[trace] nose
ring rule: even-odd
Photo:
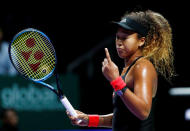
[[[116,39],[116,44],[119,48],[122,44],[122,40],[118,39]]]

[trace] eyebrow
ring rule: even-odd
[[[122,32],[118,33],[117,31],[116,36],[119,37],[126,37],[132,34],[130,33]]]

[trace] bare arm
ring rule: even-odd
[[[156,72],[153,66],[150,62],[146,61],[136,65],[134,68],[133,77],[134,75],[134,92],[130,91],[132,90],[127,89],[124,94],[121,98],[124,103],[132,113],[140,119],[142,120],[146,119],[149,115],[151,109],[153,92],[153,87],[156,86],[157,82],[157,77]]]
[[[100,115],[100,118],[99,125],[97,126],[102,127],[107,127],[112,128],[112,123],[113,113],[106,115]]]
[[[132,73],[134,86],[134,92],[130,91],[132,90],[127,89],[124,94],[121,98],[128,109],[136,116],[140,119],[142,120],[146,119],[149,115],[151,108],[152,105],[153,89],[157,84],[157,75],[154,67],[151,62],[150,62],[147,60],[143,60],[143,62],[140,62],[136,64],[134,68]],[[110,82],[118,78],[119,77],[119,73],[118,68],[115,64],[111,59],[109,53],[107,49],[105,49],[106,57],[102,63],[102,71],[107,80],[111,81]]]
[[[77,110],[76,111],[78,115],[78,116],[77,118],[73,117],[68,113],[70,112],[67,112],[67,114],[71,121],[73,125],[84,126],[88,126],[89,122],[89,116],[86,114]],[[105,115],[100,115],[99,118],[99,122],[98,127],[107,127],[111,128],[112,126],[112,121],[113,113]],[[78,118],[79,119],[82,120],[80,123],[77,123]]]

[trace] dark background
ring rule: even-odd
[[[156,127],[159,130],[188,130],[190,127],[190,123],[184,120],[184,110],[190,107],[189,101],[189,97],[172,97],[168,95],[168,90],[173,87],[187,87],[190,85],[189,76],[190,71],[189,68],[190,64],[188,60],[189,56],[189,8],[187,2],[173,1],[142,1],[105,1],[97,2],[92,1],[84,2],[66,1],[68,2],[44,1],[25,1],[25,3],[7,3],[1,5],[1,19],[0,23],[4,33],[4,39],[10,42],[12,38],[15,34],[23,29],[31,27],[40,30],[49,36],[56,49],[58,60],[58,71],[62,74],[69,72],[73,72],[79,75],[80,81],[80,91],[81,97],[80,110],[86,113],[101,114],[112,113],[112,90],[108,82],[101,73],[101,63],[105,57],[104,48],[108,47],[111,57],[121,70],[123,67],[123,60],[120,60],[116,53],[114,41],[114,30],[110,22],[120,20],[120,18],[126,11],[143,10],[149,9],[161,13],[169,22],[173,30],[173,42],[175,55],[175,59],[174,63],[178,76],[173,79],[173,84],[171,85],[160,79],[158,93],[158,105],[156,115],[157,122]],[[71,70],[73,62],[79,64]],[[77,63],[76,60],[80,60]]]

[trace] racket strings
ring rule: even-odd
[[[29,67],[30,68],[28,64],[25,64],[25,61],[29,55],[28,56],[24,55],[24,57],[20,57],[24,54],[21,54],[23,50],[24,52],[33,51],[31,50],[26,50],[27,48],[25,44],[20,45],[22,44],[19,43],[25,43],[25,40],[27,40],[29,36],[31,37],[31,34],[30,36],[31,32],[30,34],[28,33],[29,34],[25,34],[21,35],[24,37],[20,39],[20,35],[15,41],[15,44],[12,46],[15,46],[16,51],[15,51],[17,54],[19,61],[20,65],[23,67],[24,67],[21,71],[22,72],[26,74],[28,73],[28,75],[32,74],[29,72],[25,72],[23,69],[28,69],[29,71]],[[30,60],[28,63],[29,63],[32,61]],[[25,60],[24,59],[25,56]]]
[[[31,58],[29,61],[29,63],[33,62],[37,62],[33,59],[35,58]],[[38,66],[38,64],[34,64],[33,67],[34,65],[33,69],[37,68],[36,69],[38,68],[34,66]],[[31,73],[27,75],[33,75],[35,73],[33,72],[29,72]],[[34,56],[34,53],[32,53],[31,56]],[[46,56],[49,58],[52,58],[48,56]],[[34,50],[36,50],[35,48]],[[28,68],[30,68],[29,66]],[[46,61],[46,63],[47,63],[47,62]],[[49,72],[49,71],[48,70],[48,72]]]
[[[55,53],[54,49],[51,43],[46,37],[41,34],[37,32],[25,32],[15,39],[11,46],[11,52],[12,60],[16,67],[19,71],[20,72],[26,76],[33,79],[40,79],[44,77],[50,73],[55,67],[56,62]]]

